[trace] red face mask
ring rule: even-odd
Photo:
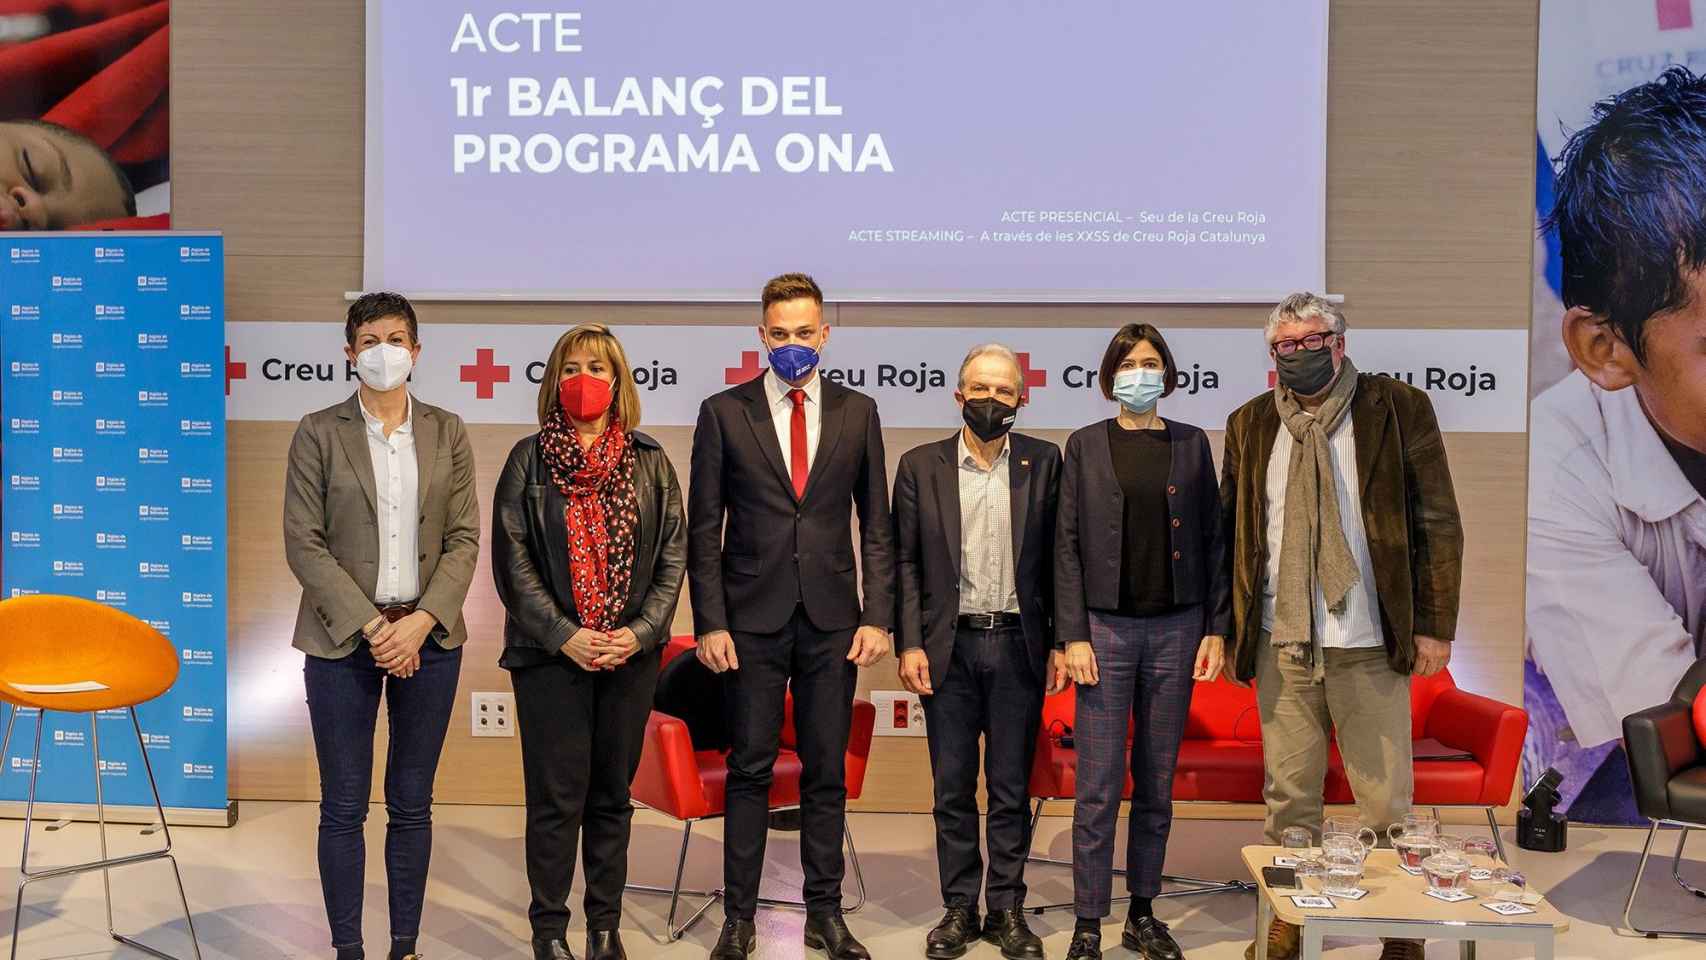
[[[613,400],[612,386],[611,382],[581,372],[561,380],[559,386],[559,401],[565,413],[573,420],[583,423],[588,423],[598,420],[610,407]]]

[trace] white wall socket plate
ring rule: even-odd
[[[501,692],[473,692],[471,696],[471,732],[473,737],[515,737],[515,703],[513,693]]]
[[[926,735],[924,714],[921,703],[916,695],[906,691],[888,690],[872,690],[869,696],[876,709],[874,736],[899,736],[922,737]]]

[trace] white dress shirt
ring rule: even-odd
[[[1313,620],[1315,635],[1323,648],[1358,649],[1384,646],[1383,634],[1378,624],[1376,584],[1360,500],[1360,482],[1351,414],[1347,414],[1330,436],[1330,456],[1342,528],[1360,576],[1348,593],[1342,611],[1331,613],[1318,583],[1315,591]],[[1282,421],[1270,457],[1266,482],[1267,558],[1263,603],[1263,629],[1272,631],[1275,605],[1274,585],[1278,580],[1285,519],[1285,504],[1294,439]]]
[[[1633,388],[1604,392],[1578,371],[1546,390],[1533,403],[1530,431],[1526,620],[1531,655],[1552,686],[1578,743],[1586,749],[1620,738],[1622,717],[1668,700],[1681,677],[1700,654],[1706,629],[1706,503],[1681,471],[1641,407]]]
[[[764,384],[785,466],[792,477],[792,430],[793,402],[789,395],[793,387],[783,381],[772,370],[764,374]],[[814,460],[819,441],[822,409],[821,404],[821,377],[814,371],[810,380],[801,388],[805,394],[805,420],[807,451],[807,474]]]
[[[1006,441],[988,471],[980,466],[966,443],[963,428],[957,439],[958,488],[961,525],[960,613],[1019,612],[1013,553],[1010,464],[1011,443]]]
[[[381,420],[369,412],[357,397],[366,426],[366,434],[374,473],[379,543],[379,564],[374,601],[381,604],[416,601],[420,596],[418,538],[418,464],[412,428],[412,398],[408,401],[403,422],[386,437]]]

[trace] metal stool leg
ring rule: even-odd
[[[724,898],[726,891],[721,887],[711,890],[684,889],[682,885],[693,821],[685,821],[682,842],[674,884],[669,888],[633,883],[626,884],[625,889],[637,892],[671,896],[671,904],[666,923],[667,942],[674,942],[682,938],[712,905]],[[868,903],[868,892],[849,825],[844,823],[844,840],[848,865],[853,875],[856,897],[854,904],[843,910],[844,914],[856,913]],[[678,927],[674,921],[679,901],[684,896],[705,898],[705,903]],[[804,908],[808,905],[802,900],[759,897],[757,903],[765,907]]]
[[[865,906],[867,899],[866,887],[850,828],[844,817],[844,825],[845,843],[848,855],[848,861],[854,876],[857,893],[856,901],[852,907],[844,909],[843,913],[848,914],[856,913]]]
[[[1484,808],[1489,827],[1495,846],[1498,858],[1501,863],[1509,863],[1501,831],[1496,819],[1494,810],[1491,806]]]
[[[10,958],[17,960],[21,918],[25,888],[33,879],[28,870],[29,845],[32,830],[33,812],[37,791],[42,734],[45,723],[46,710],[38,710],[34,750],[31,767],[18,882],[16,894]],[[14,718],[17,710],[14,706]]]
[[[1628,929],[1649,939],[1706,939],[1706,931],[1685,931],[1646,929],[1634,924],[1632,917],[1641,879],[1645,872],[1655,838],[1664,821],[1652,820],[1637,869],[1625,904],[1624,923]],[[1686,839],[1687,828],[1701,826],[1676,824],[1684,828],[1682,840]],[[1679,868],[1680,855],[1682,847],[1679,841],[1677,868]],[[1686,889],[1694,889],[1684,884]]]
[[[637,892],[670,896],[670,906],[666,921],[666,944],[680,940],[725,893],[721,888],[713,890],[683,889],[684,876],[694,821],[683,821],[682,840],[673,885],[669,888],[633,883],[627,883],[625,889]],[[674,922],[682,896],[704,898],[705,902],[690,916],[678,926]]]
[[[163,849],[148,855],[150,859],[165,859],[172,867],[191,945],[194,960],[202,960],[199,945],[178,864],[172,854],[173,844],[169,827],[150,760],[147,753],[147,746],[134,705],[128,710],[162,830],[164,845]],[[122,934],[112,931],[109,919],[109,930],[114,940],[164,960],[177,960],[173,956]]]
[[[1683,889],[1697,897],[1706,898],[1706,890],[1693,886],[1682,879],[1680,875],[1680,867],[1685,843],[1691,828],[1685,824],[1681,828],[1676,852],[1673,862],[1672,876],[1674,881]]]
[[[104,864],[109,858],[106,827],[104,815],[104,791],[98,727],[98,713],[90,713],[91,737],[97,806],[97,817],[100,853],[100,859]],[[110,878],[110,869],[103,867],[101,871],[105,901],[107,929],[110,936],[116,936],[113,914]]]
[[[1188,889],[1168,891],[1159,894],[1153,899],[1167,899],[1229,892],[1242,893],[1256,891],[1257,885],[1253,882],[1232,879],[1223,882],[1185,876],[1163,875],[1163,882],[1181,885]],[[1030,852],[1026,858],[1028,862],[1067,867],[1073,866],[1071,861],[1043,856]],[[1075,903],[1066,902],[1024,907],[1028,912],[1039,916],[1049,911],[1071,908]],[[1035,830],[1041,818],[1044,800],[1038,798],[1034,803],[1031,825],[1031,833],[1034,841]],[[1130,895],[1112,897],[1111,903],[1129,902]],[[1127,871],[1117,867],[1112,870],[1114,876],[1125,877]]]

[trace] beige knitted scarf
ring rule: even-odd
[[[1330,611],[1342,612],[1349,590],[1358,582],[1359,572],[1343,529],[1331,456],[1331,435],[1349,415],[1358,380],[1357,370],[1347,356],[1323,405],[1313,414],[1305,411],[1289,390],[1276,385],[1274,396],[1279,417],[1294,439],[1286,488],[1284,524],[1277,583],[1273,585],[1275,608],[1272,643],[1301,655],[1313,648],[1313,596],[1318,585]]]

